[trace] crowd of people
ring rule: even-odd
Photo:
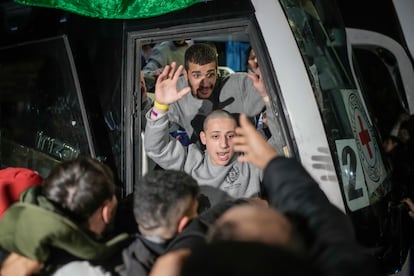
[[[349,217],[331,203],[315,181],[295,159],[284,157],[280,142],[271,143],[279,134],[273,119],[267,120],[269,133],[265,136],[258,131],[252,121],[269,108],[269,97],[256,60],[252,56],[252,72],[219,76],[218,71],[217,51],[208,44],[186,45],[183,66],[174,62],[164,66],[156,78],[154,101],[147,101],[143,109],[145,152],[160,167],[142,176],[135,184],[134,192],[125,199],[119,198],[111,170],[104,164],[88,157],[81,157],[58,164],[42,182],[28,188],[21,193],[19,201],[8,207],[0,221],[0,275],[153,275],[362,275],[384,275],[376,259],[365,251],[358,243]],[[192,143],[186,146],[170,135],[170,128],[173,123],[181,126],[191,138]],[[146,98],[145,71],[141,75],[142,97]],[[274,113],[269,110],[265,115],[268,119]]]

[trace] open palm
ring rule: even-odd
[[[190,87],[186,87],[179,91],[177,89],[177,83],[180,76],[183,70],[183,66],[179,66],[176,71],[176,64],[174,61],[171,65],[167,65],[157,79],[155,90],[155,98],[158,103],[168,105],[174,103],[180,99],[186,94],[191,91]]]

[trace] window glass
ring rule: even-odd
[[[65,160],[74,158],[81,154],[89,155],[90,153],[78,97],[73,79],[72,67],[69,63],[67,49],[63,37],[59,37],[11,47],[0,49],[0,129],[1,133],[0,140],[1,167],[14,166],[20,166],[32,168],[45,176],[55,163]]]
[[[363,48],[353,48],[354,60],[354,66],[358,71],[359,82],[367,103],[369,103],[369,109],[372,113],[372,117],[375,118],[374,122],[380,133],[382,142],[390,134],[394,125],[398,121],[398,117],[407,110],[407,101],[404,93],[401,94],[400,91],[404,91],[398,66],[395,57],[387,50],[383,48],[361,49]]]
[[[348,207],[351,211],[356,211],[372,204],[378,200],[389,191],[390,185],[388,174],[382,160],[382,150],[377,142],[379,137],[369,116],[366,111],[366,104],[360,95],[353,80],[347,55],[347,48],[345,31],[334,2],[324,1],[296,0],[280,0],[300,50],[312,84],[314,93],[322,118],[331,150],[336,155],[334,159]]]

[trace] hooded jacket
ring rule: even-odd
[[[20,197],[20,202],[14,204],[5,212],[3,217],[0,221],[0,247],[5,250],[10,252],[14,252],[32,259],[45,263],[51,258],[52,252],[62,251],[74,257],[74,259],[95,260],[102,260],[119,251],[123,241],[127,240],[128,234],[121,234],[108,241],[101,241],[92,233],[82,228],[62,213],[55,205],[42,195],[40,186],[36,186],[28,189],[23,192]]]

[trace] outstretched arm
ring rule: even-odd
[[[240,114],[240,127],[237,128],[236,131],[237,136],[233,138],[235,152],[236,151],[244,153],[245,154],[238,157],[238,161],[243,162],[249,162],[253,164],[258,168],[263,170],[272,159],[278,156],[277,152],[263,137],[255,128],[250,122],[245,114]]]
[[[154,111],[151,115],[151,119],[156,119],[156,117],[167,112],[170,104],[174,103],[183,97],[183,96],[191,91],[190,87],[186,87],[179,91],[177,91],[177,83],[180,76],[183,70],[183,66],[179,66],[176,71],[176,64],[174,61],[171,65],[167,65],[159,76],[156,83],[155,90],[155,98],[153,110]]]
[[[237,137],[233,138],[236,151],[245,152],[239,160],[243,162],[247,161],[264,170],[263,184],[265,197],[269,200],[271,206],[285,212],[294,213],[300,215],[306,219],[310,230],[314,236],[310,251],[311,256],[317,267],[321,268],[328,275],[380,275],[374,259],[364,253],[355,238],[351,222],[348,217],[333,205],[329,201],[318,185],[300,164],[294,159],[279,157],[275,151],[254,128],[243,114],[240,118],[240,128],[236,129]]]
[[[259,66],[255,71],[255,73],[249,73],[248,76],[252,81],[253,83],[253,85],[257,90],[262,98],[263,98],[266,104],[266,101],[268,101],[268,98],[266,98],[268,95],[264,82],[261,72]]]

